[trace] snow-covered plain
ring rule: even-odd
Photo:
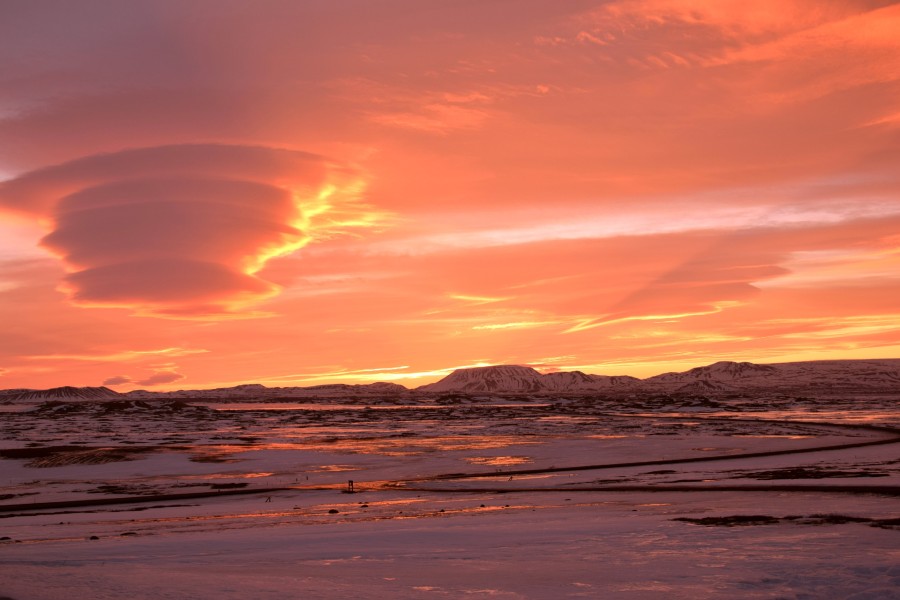
[[[879,426],[899,426],[896,395],[873,395],[840,398],[751,396],[721,400],[687,396],[651,398],[415,396],[328,400],[317,404],[142,401],[35,403],[4,407],[0,436],[0,563],[0,596],[21,600],[81,598],[900,598],[900,442],[900,433]],[[100,504],[98,500],[137,498],[144,502]]]

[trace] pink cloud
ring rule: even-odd
[[[316,235],[314,221],[307,212],[345,215],[339,194],[324,205],[321,194],[332,194],[347,176],[323,159],[303,152],[253,146],[197,144],[131,150],[85,158],[25,174],[0,185],[0,205],[53,220],[53,230],[41,243],[62,258],[70,271],[63,285],[73,301],[81,305],[130,307],[147,314],[178,315],[228,313],[276,294],[279,287],[254,275],[269,258],[302,247]]]
[[[401,363],[419,374],[481,361],[540,362],[542,356],[568,357],[556,366],[623,364],[668,371],[672,362],[866,352],[878,344],[891,350],[897,263],[900,12],[892,2],[661,0],[473,2],[268,2],[263,9],[202,1],[67,7],[22,2],[0,21],[0,190],[3,215],[47,227],[4,227],[0,271],[1,359],[9,385],[88,384],[108,377],[109,362],[86,358],[130,356],[134,348],[204,348],[208,353],[179,355],[177,371],[198,384],[319,371],[327,376]],[[128,367],[162,373],[150,354]]]
[[[167,371],[159,371],[144,379],[136,381],[137,384],[143,386],[153,386],[173,383],[181,380],[185,378],[185,376],[177,372],[165,370]]]

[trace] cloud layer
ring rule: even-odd
[[[118,385],[209,386],[247,381],[340,380],[342,376],[420,382],[454,365],[509,362],[643,375],[722,359],[771,360],[900,356],[900,251],[900,4],[879,0],[614,0],[445,2],[425,0],[314,2],[271,0],[260,7],[219,0],[145,4],[91,0],[71,6],[34,2],[0,9],[0,262],[0,371],[5,385],[93,384],[121,373]]]
[[[131,307],[139,312],[175,316],[203,316],[236,311],[275,294],[279,287],[254,275],[268,259],[303,247],[314,235],[311,215],[320,215],[341,201],[337,185],[348,185],[347,177],[320,157],[301,152],[255,146],[191,144],[138,149],[88,157],[34,171],[0,184],[0,202],[6,207],[50,220],[53,229],[40,243],[63,259],[69,270],[63,285],[72,300],[82,306]]]

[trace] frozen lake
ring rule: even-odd
[[[74,597],[111,598],[564,598],[895,598],[900,580],[900,446],[897,433],[877,426],[895,422],[896,412],[888,401],[860,403],[855,413],[844,405],[783,406],[765,410],[755,400],[747,411],[687,408],[655,412],[608,402],[565,399],[519,402],[497,399],[493,403],[348,405],[337,403],[181,403],[33,405],[3,415],[0,483],[0,594],[17,600]]]

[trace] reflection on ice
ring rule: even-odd
[[[309,471],[311,473],[343,472],[359,470],[359,467],[351,465],[341,464],[333,464],[331,465],[322,465]]]
[[[466,457],[464,461],[475,464],[494,466],[513,465],[525,464],[533,462],[532,459],[526,456],[493,456],[489,457]]]
[[[236,554],[245,563],[234,575],[268,579],[272,564],[282,564],[281,581],[306,583],[341,565],[373,562],[370,571],[353,571],[366,586],[388,578],[398,564],[407,569],[396,579],[407,587],[382,596],[406,598],[413,587],[462,596],[470,592],[425,581],[409,581],[418,552],[436,556],[448,578],[473,565],[486,579],[471,595],[495,590],[496,569],[507,569],[507,581],[526,579],[555,551],[552,575],[561,572],[570,596],[611,597],[618,593],[637,598],[666,596],[669,581],[696,583],[682,598],[726,597],[714,584],[718,573],[742,560],[760,565],[758,578],[735,576],[741,587],[734,597],[780,597],[787,577],[802,578],[788,596],[851,597],[816,581],[850,564],[869,586],[873,561],[880,565],[875,577],[888,595],[896,589],[896,532],[849,521],[843,535],[836,524],[806,525],[786,519],[790,515],[829,514],[888,519],[896,517],[895,497],[873,494],[874,485],[900,490],[900,470],[895,445],[854,447],[848,452],[820,447],[891,439],[890,431],[809,422],[831,420],[865,425],[878,411],[776,411],[628,415],[626,406],[584,400],[549,404],[431,407],[376,409],[337,407],[224,410],[154,419],[132,414],[112,415],[102,423],[75,413],[64,418],[4,412],[0,428],[3,495],[0,506],[75,501],[80,505],[41,509],[19,508],[3,513],[4,535],[24,542],[0,544],[7,564],[58,575],[60,581],[103,581],[149,573],[129,557],[153,548],[164,573],[193,573],[194,564],[176,564],[185,554],[213,565],[207,576],[231,576],[220,565]],[[86,448],[135,448],[136,461],[30,467],[33,458],[82,451]],[[779,525],[712,530],[671,520],[679,517],[769,514]],[[635,574],[662,564],[672,569],[668,580],[650,577],[635,582]],[[388,548],[385,564],[370,560],[372,548]],[[888,420],[897,418],[885,403],[879,413]],[[768,584],[774,570],[782,579]],[[581,561],[579,572],[564,572]]]
[[[63,419],[24,413],[5,413],[0,432],[11,441],[0,462],[9,485],[6,504],[65,501],[141,494],[146,496],[222,490],[216,499],[197,500],[197,505],[217,506],[238,488],[261,493],[241,501],[245,510],[224,511],[232,515],[289,515],[262,519],[336,520],[364,513],[365,519],[395,518],[382,503],[387,493],[408,497],[425,493],[417,518],[491,508],[490,501],[468,506],[448,504],[446,493],[480,488],[513,494],[519,488],[585,492],[585,488],[618,485],[644,486],[720,484],[734,475],[727,462],[625,468],[616,464],[646,461],[717,458],[744,452],[791,450],[873,439],[885,433],[810,423],[810,411],[755,413],[743,419],[732,413],[611,414],[585,402],[568,404],[524,404],[393,406],[388,410],[366,410],[366,406],[323,405],[318,409],[280,404],[276,411],[230,404],[230,410],[210,411],[191,418],[144,419],[132,414],[112,415],[98,428],[92,418],[72,414]],[[130,448],[137,460],[106,464],[70,464],[55,460],[42,469],[28,466],[34,455],[53,455],[100,447],[108,449]],[[347,480],[352,478],[366,503],[366,508],[334,495],[347,491]],[[796,457],[773,458],[764,468],[772,470],[795,464]],[[878,467],[895,479],[900,465]],[[321,508],[334,505],[341,515],[330,515]],[[774,423],[761,418],[773,416],[789,417]],[[278,490],[269,502],[267,488]],[[856,414],[869,418],[878,410]]]

